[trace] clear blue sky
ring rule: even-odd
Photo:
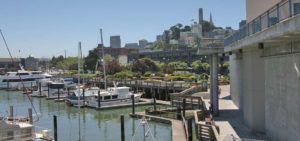
[[[0,0],[0,27],[4,33],[14,56],[26,57],[30,54],[36,57],[50,57],[64,54],[66,48],[68,56],[76,56],[78,43],[80,41],[82,42],[83,54],[87,55],[89,50],[95,47],[99,42],[99,28],[103,28],[104,44],[109,46],[109,36],[114,35],[121,35],[122,45],[129,42],[138,42],[139,39],[146,39],[149,41],[154,41],[157,35],[162,33],[164,30],[177,23],[190,24],[192,19],[198,20],[198,8],[202,7],[204,10],[204,19],[208,20],[211,11],[215,25],[224,27],[231,26],[237,30],[239,20],[245,19],[245,0],[151,0]],[[2,40],[0,40],[0,57],[9,57]],[[21,53],[17,52],[21,49]]]

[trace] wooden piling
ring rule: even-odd
[[[10,106],[10,118],[12,118],[13,120],[14,115],[13,106]]]
[[[183,102],[183,107],[182,105],[183,109],[183,117],[185,117],[186,105],[186,99],[184,97]]]
[[[41,88],[41,82],[39,82],[39,88],[38,86],[39,90],[39,95],[41,96],[42,95]],[[32,86],[32,81],[31,84]],[[32,90],[32,87],[31,88]]]
[[[124,119],[124,115],[120,115],[121,125],[121,141],[125,141],[125,130]]]
[[[54,141],[58,141],[57,130],[57,119],[56,115],[53,115],[53,119],[54,129]]]
[[[157,109],[156,104],[156,99],[157,98],[153,97],[153,101],[154,111],[158,110]]]
[[[100,99],[101,101],[100,96],[100,89],[98,92],[98,99],[97,97],[98,103],[98,108],[102,107],[101,106]]]
[[[49,82],[47,86],[48,88],[48,97],[50,97],[50,86]]]
[[[32,113],[32,109],[30,108],[28,109],[29,119],[29,123],[32,124],[33,122]]]
[[[134,95],[131,95],[132,103],[132,114],[135,115],[135,106]]]
[[[187,119],[187,123],[188,133],[188,141],[192,141],[193,139],[193,138],[192,134],[193,136],[192,131],[192,118],[188,118],[190,119]]]
[[[83,103],[85,103],[85,89],[83,87]]]

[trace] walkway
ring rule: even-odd
[[[235,105],[231,99],[230,94],[230,87],[231,86],[228,85],[224,86],[220,86],[221,90],[221,93],[219,99],[219,109],[220,109],[219,113],[219,117],[215,117],[214,119],[216,124],[220,127],[220,139],[223,140],[232,140],[232,135],[236,138],[240,138],[255,139],[259,140],[260,139],[265,139],[265,136],[260,134],[256,134],[252,132],[251,131],[245,124],[243,121],[243,115],[241,111],[239,111],[238,107]]]
[[[144,115],[146,114],[143,112],[138,112],[140,113],[136,113],[136,115],[130,115],[134,117],[139,117],[144,116],[151,119],[152,120],[161,122],[166,123],[171,123],[172,131],[172,141],[188,141],[186,140],[185,129],[182,122],[183,121],[171,119],[160,117],[148,115]]]

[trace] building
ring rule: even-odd
[[[237,32],[224,40],[225,49],[230,55],[230,69],[231,97],[233,101],[239,108],[243,116],[243,120],[254,133],[258,133],[265,134],[269,140],[300,140],[300,93],[300,53],[300,15],[300,0],[246,0],[247,14],[247,23]]]
[[[39,61],[36,57],[35,59],[34,57],[30,55],[29,57],[25,58],[25,65],[24,66],[26,70],[36,70],[34,71],[39,70]]]
[[[20,69],[19,66],[20,63],[21,65],[21,60],[23,59],[15,58],[14,57],[14,62],[13,64],[11,58],[0,58],[0,66],[1,70],[11,71],[15,71]],[[1,72],[4,73],[6,72]]]
[[[125,48],[130,49],[138,49],[139,47],[138,43],[126,43],[125,46]]]
[[[203,8],[199,8],[198,13],[198,17],[199,15],[198,20],[198,24],[201,24],[202,26],[203,20]]]
[[[118,60],[120,64],[127,64],[128,62],[128,56],[129,54],[138,53],[138,49],[128,48],[116,48],[104,47],[103,50],[104,50],[104,54],[108,54],[112,56],[114,58]],[[102,57],[102,45],[99,44],[97,48],[98,49],[97,53],[98,51],[98,56]]]
[[[163,41],[163,35],[157,35],[156,37],[156,41]]]
[[[121,48],[121,40],[120,36],[110,36],[110,47],[113,48]]]
[[[148,43],[148,41],[144,39],[140,40],[139,41],[139,47],[141,48],[145,48]]]

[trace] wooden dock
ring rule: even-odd
[[[143,117],[143,116],[152,120],[153,121],[161,122],[162,123],[171,124],[172,132],[171,130],[172,134],[172,141],[187,141],[186,135],[185,133],[185,129],[183,124],[182,121],[178,120],[171,119],[160,117],[148,115],[144,115],[146,114],[143,112],[139,112],[141,113],[137,113],[133,115],[134,114],[129,115],[132,117],[139,118]]]

